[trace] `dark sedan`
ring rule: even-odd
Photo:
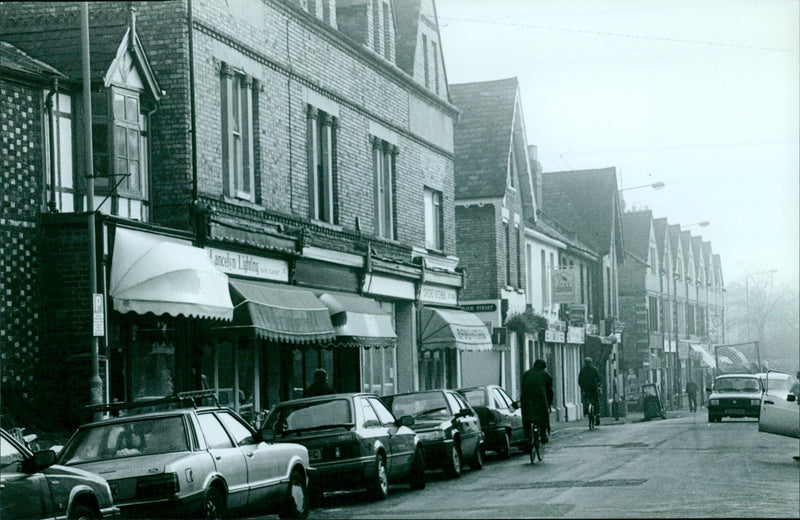
[[[262,435],[277,442],[299,443],[307,447],[313,471],[310,486],[312,496],[317,502],[324,491],[359,489],[365,488],[375,500],[387,498],[389,482],[408,482],[412,490],[425,488],[425,454],[422,443],[410,426],[414,421],[410,416],[396,418],[375,394],[349,393],[299,399],[281,403],[270,412],[262,427]]]
[[[481,428],[485,436],[485,449],[496,452],[501,458],[509,458],[511,446],[522,446],[525,442],[525,436],[520,409],[515,405],[510,397],[502,388],[496,385],[485,385],[457,390],[477,413],[480,420]]]
[[[52,518],[88,519],[116,517],[120,511],[113,504],[111,490],[106,480],[95,474],[78,469],[55,465],[56,455],[52,450],[46,450],[33,453],[4,430],[0,430],[0,518],[29,519]]]
[[[483,446],[484,438],[476,412],[471,408],[460,394],[453,390],[442,389],[386,396],[382,398],[395,415],[405,416],[409,415],[414,418],[414,428],[425,446],[426,464],[430,467],[442,468],[450,477],[458,477],[462,473],[462,461],[466,459],[472,469],[481,469],[483,465]]]

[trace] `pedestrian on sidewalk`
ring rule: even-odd
[[[696,398],[698,390],[697,384],[693,380],[689,380],[686,385],[686,391],[688,399],[689,404],[690,412],[695,413],[697,410],[697,402]]]

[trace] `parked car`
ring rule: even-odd
[[[395,416],[411,416],[414,420],[413,427],[424,444],[427,468],[443,468],[450,477],[459,477],[462,472],[463,461],[467,460],[472,470],[483,468],[484,452],[484,437],[477,414],[457,391],[445,389],[390,395],[381,398],[391,410]]]
[[[796,438],[800,438],[800,397],[789,391],[797,380],[791,375],[775,371],[768,371],[763,378],[765,390],[761,398],[761,404],[759,420],[759,431]],[[787,381],[791,383],[788,389],[784,386]]]
[[[32,452],[5,430],[0,429],[0,518],[27,519],[56,518],[81,519],[90,519],[115,517],[119,515],[119,509],[113,505],[112,493],[108,483],[103,478],[84,470],[55,465],[56,454],[51,450]]]
[[[760,380],[764,391],[774,396],[780,396],[785,400],[794,384],[798,381],[793,375],[773,370],[770,371],[762,373],[757,373],[756,375]],[[769,381],[767,381],[767,376],[769,376]]]
[[[758,418],[760,413],[762,387],[760,379],[754,374],[725,374],[715,378],[713,389],[706,387],[706,392],[711,392],[708,399],[708,422],[720,422],[725,417],[751,417]]]
[[[195,398],[215,396],[213,390],[178,394],[178,396],[148,403],[147,410],[137,410],[130,405],[107,405],[108,409],[122,409],[119,416],[81,426],[66,443],[59,456],[60,464],[93,472],[107,479],[115,501],[124,516],[191,516],[203,518],[221,518],[233,510],[279,513],[281,517],[304,518],[308,515],[307,485],[310,469],[307,448],[298,444],[273,444],[262,441],[258,433],[232,410],[218,406],[194,406]]]
[[[503,458],[509,458],[512,446],[523,446],[526,441],[522,420],[521,411],[506,392],[498,385],[485,385],[457,390],[478,415],[481,427],[485,437],[485,449],[493,451]]]
[[[412,490],[425,488],[425,454],[423,446],[416,433],[410,427],[414,421],[408,416],[398,418],[372,393],[346,393],[299,399],[280,403],[268,415],[262,427],[262,435],[281,443],[286,442],[299,443],[307,447],[314,472],[310,486],[314,501],[318,501],[325,491],[366,489],[374,499],[381,500],[387,497],[389,483],[408,482]]]

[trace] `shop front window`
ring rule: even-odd
[[[396,352],[395,348],[371,348],[362,350],[361,355],[362,379],[362,387],[364,392],[370,392],[381,396],[395,393],[396,384],[395,380]]]
[[[234,350],[234,341],[229,339],[221,340],[214,344],[206,344],[203,348],[202,359],[200,363],[201,371],[202,388],[216,390],[218,400],[220,405],[230,408],[237,412],[246,420],[251,423],[256,420],[259,409],[258,388],[259,375],[258,352],[254,346],[252,338],[242,337],[236,340]]]
[[[175,357],[175,344],[172,338],[175,330],[169,329],[166,322],[156,321],[155,323],[142,326],[132,325],[129,352],[131,395],[133,400],[140,400],[174,395]]]

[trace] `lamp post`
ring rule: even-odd
[[[747,339],[749,343],[751,336],[751,322],[749,302],[749,278],[754,275],[767,274],[771,275],[777,272],[777,269],[772,269],[751,273],[746,271],[745,282],[745,287],[746,291],[745,296],[746,301]],[[756,340],[756,352],[758,368],[759,372],[761,370],[760,347],[760,330],[759,332],[759,336]],[[773,279],[770,276],[770,281]]]

